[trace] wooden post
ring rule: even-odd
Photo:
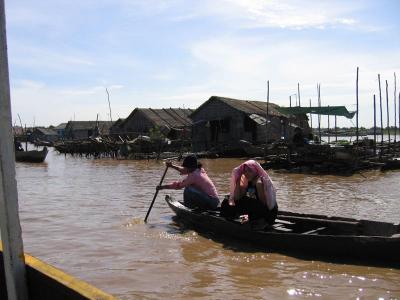
[[[338,140],[337,137],[338,139],[337,130],[337,115],[335,115],[335,141],[337,145]]]
[[[358,124],[359,116],[359,106],[358,89],[358,85],[359,71],[359,67],[357,67],[356,87],[356,141],[358,146],[359,134],[359,122]]]
[[[300,91],[299,84],[298,82],[298,99],[299,103],[298,101],[298,106],[301,107],[300,95]]]
[[[394,143],[398,142],[397,141],[397,109],[396,100],[397,90],[396,77],[396,73],[394,73]]]
[[[28,138],[27,134],[26,123],[25,126],[25,151],[28,151],[28,145],[27,147],[28,142]]]
[[[108,89],[106,88],[107,97],[109,106],[110,120],[112,124],[112,117],[111,108]]]
[[[374,156],[376,156],[376,98],[375,93],[373,97],[374,111]]]
[[[27,290],[25,264],[24,257],[22,235],[19,219],[17,186],[15,176],[15,161],[14,146],[12,132],[12,125],[9,78],[7,48],[4,0],[0,0],[0,182],[0,219],[1,235],[3,246],[4,265],[8,298],[11,299],[27,299]]]
[[[322,143],[321,136],[321,116],[322,115],[318,114],[318,123],[319,137],[319,141],[320,145]],[[318,95],[318,107],[321,108],[321,104],[320,91],[320,84],[317,85]]]
[[[380,157],[382,156],[383,146],[383,120],[382,103],[381,86],[380,78],[380,74],[378,74],[379,93],[380,99],[380,111],[381,135],[381,142]]]
[[[390,137],[391,137],[390,133],[390,129],[389,112],[389,106],[388,89],[388,84],[387,80],[385,81],[386,85],[386,98],[387,114],[387,122],[388,138],[388,150],[390,150]]]
[[[310,111],[310,120],[311,134],[312,132],[313,127],[312,120],[312,114]],[[309,104],[311,110],[312,105],[311,107],[311,99],[309,99]]]
[[[269,133],[268,123],[269,113],[269,79],[267,82],[267,116],[265,120],[265,131],[266,141],[266,145],[268,145]],[[264,148],[267,149],[267,147]],[[265,154],[267,154],[266,152]]]
[[[327,117],[328,119],[328,145],[330,142],[330,117],[329,112]],[[329,109],[329,104],[328,107]]]

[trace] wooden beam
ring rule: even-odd
[[[0,183],[0,220],[1,234],[4,253],[4,264],[6,279],[7,292],[9,299],[27,299],[27,291],[25,266],[21,228],[19,220],[17,188],[15,176],[15,159],[12,130],[9,77],[6,34],[5,13],[5,9],[4,0],[0,0]]]

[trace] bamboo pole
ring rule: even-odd
[[[110,118],[111,124],[112,122],[112,114],[111,109],[110,98],[109,93],[107,87],[106,89],[107,97],[109,106],[109,110]]]
[[[319,140],[320,144],[322,143],[321,136],[321,116],[322,115],[318,114],[318,126],[319,136]],[[318,97],[318,107],[321,108],[321,104],[320,91],[320,84],[317,85]]]
[[[266,145],[268,144],[269,136],[269,128],[268,124],[269,112],[269,79],[267,82],[267,102],[266,119]],[[266,148],[267,150],[267,147]]]
[[[328,119],[328,145],[330,142],[330,117],[329,113],[327,117]],[[329,104],[328,107],[329,109]]]
[[[299,82],[298,84],[298,106],[301,107],[300,94]]]
[[[310,121],[311,133],[313,128],[312,118],[312,114],[310,111]],[[311,107],[311,99],[309,99],[309,104],[311,110],[312,105]]]
[[[9,299],[28,299],[24,255],[23,248],[22,233],[19,219],[18,204],[18,198],[15,168],[15,158],[12,133],[12,124],[10,94],[9,76],[6,33],[5,7],[4,0],[0,0],[0,183],[0,222],[4,264],[7,292]]]
[[[374,113],[374,156],[376,156],[376,97],[375,93],[373,97]]]
[[[390,150],[391,135],[390,134],[390,128],[389,111],[389,106],[388,89],[388,84],[387,80],[385,81],[386,85],[386,99],[387,115],[387,122],[388,138],[388,150]]]
[[[394,71],[394,143],[396,143],[397,139],[397,107],[396,103],[397,87],[396,78],[396,74]]]
[[[335,139],[336,145],[338,141],[337,128],[337,115],[335,115],[335,120],[334,118],[335,122]]]
[[[25,151],[28,151],[28,145],[27,147],[28,141],[28,137],[27,133],[26,124],[25,125]]]
[[[381,87],[380,74],[378,74],[379,91],[380,101],[380,112],[381,130],[381,143],[380,156],[382,156],[383,146],[383,117],[382,106],[382,102]]]
[[[359,105],[358,90],[359,72],[359,67],[357,67],[356,85],[356,141],[358,146],[359,136]]]

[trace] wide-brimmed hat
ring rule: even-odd
[[[183,161],[182,166],[190,169],[194,169],[198,167],[197,157],[194,155],[189,155],[185,157]]]

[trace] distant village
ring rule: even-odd
[[[53,146],[58,153],[97,158],[106,157],[121,159],[160,159],[181,158],[189,153],[194,153],[201,158],[242,157],[263,158],[265,169],[285,169],[293,172],[323,174],[352,174],[361,170],[374,168],[389,169],[400,168],[400,140],[397,142],[397,128],[337,128],[321,128],[321,124],[312,124],[308,117],[308,113],[320,114],[333,117],[341,116],[352,118],[356,112],[348,112],[344,106],[310,107],[281,107],[273,103],[264,101],[242,100],[216,96],[212,96],[196,109],[180,108],[135,108],[126,118],[113,121],[70,121],[57,126],[28,128],[14,127],[14,133],[19,142],[28,141],[38,146]],[[387,134],[389,138],[385,141],[383,134]]]
[[[268,140],[275,140],[283,138],[289,139],[293,136],[295,127],[301,127],[306,134],[310,133],[307,115],[287,115],[278,111],[278,105],[269,102],[268,113],[268,127],[266,123],[267,102],[263,101],[256,101],[242,100],[213,96],[196,109],[170,108],[155,109],[151,108],[135,108],[125,119],[121,118],[113,122],[109,121],[70,121],[46,128],[42,127],[26,128],[26,138],[31,142],[45,142],[52,143],[60,141],[84,140],[96,137],[100,137],[115,141],[130,141],[139,137],[157,138],[162,137],[172,141],[179,140],[191,143],[192,151],[206,151],[216,147],[230,147],[243,140],[255,145],[265,143],[267,139],[267,126],[268,128]],[[15,127],[15,135],[23,137],[24,133],[24,128]]]

